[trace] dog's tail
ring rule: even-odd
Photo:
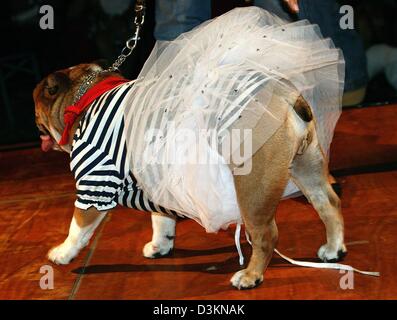
[[[308,147],[312,143],[315,132],[315,127],[313,114],[310,106],[301,94],[293,105],[293,109],[296,115],[295,117],[294,126],[297,136],[300,137],[300,142],[297,149],[296,154],[303,154]]]
[[[306,100],[304,99],[302,95],[300,95],[296,101],[293,107],[293,108],[296,113],[303,121],[307,122],[311,122],[313,119],[313,115],[310,107]]]

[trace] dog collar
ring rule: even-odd
[[[66,145],[69,141],[69,137],[70,131],[73,125],[76,120],[85,110],[93,101],[103,94],[118,86],[122,84],[130,81],[130,80],[123,78],[115,76],[110,76],[96,84],[90,88],[77,99],[77,101],[74,101],[73,105],[66,107],[64,113],[64,122],[65,126],[61,138],[58,143],[60,145]]]

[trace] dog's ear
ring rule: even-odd
[[[104,59],[98,59],[91,63],[94,64],[95,64],[102,68],[104,70],[106,70],[111,67],[111,65],[108,60]],[[118,70],[114,70],[113,73],[117,73],[121,74],[122,73]]]
[[[108,60],[106,59],[98,59],[93,62],[93,64],[95,64],[99,66],[103,69],[105,70],[106,69],[110,67],[110,64]]]
[[[62,72],[55,72],[47,77],[45,87],[46,94],[50,97],[54,97],[59,94],[59,93],[64,92],[70,88],[70,80],[67,75]]]

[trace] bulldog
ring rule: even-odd
[[[337,262],[347,253],[344,243],[344,227],[339,196],[334,191],[329,181],[328,163],[318,141],[315,126],[315,122],[310,105],[297,93],[296,98],[292,101],[285,121],[258,151],[252,156],[252,169],[249,174],[233,176],[238,203],[243,221],[252,243],[252,253],[247,267],[235,273],[231,279],[231,284],[238,289],[254,288],[263,281],[263,274],[269,263],[278,239],[278,233],[275,217],[276,209],[287,183],[291,179],[300,189],[318,213],[325,226],[327,242],[318,249],[318,257],[325,262]],[[92,103],[69,123],[69,131],[65,138],[65,112],[68,106],[72,105],[83,83],[92,72],[98,72],[97,76],[89,83],[92,87],[111,77],[123,82],[122,77],[117,73],[100,73],[103,69],[95,63],[79,65],[50,74],[37,85],[33,93],[35,108],[36,123],[41,133],[42,151],[57,150],[71,153],[72,162],[79,160],[72,156],[76,151],[76,135],[80,138],[86,134],[83,130],[93,118]],[[64,242],[49,251],[48,258],[54,263],[64,265],[70,263],[89,242],[95,230],[111,208],[124,202],[111,199],[112,206],[96,207],[84,202],[84,197],[75,206],[68,236]],[[156,258],[169,254],[174,246],[176,219],[172,212],[165,210],[151,210],[150,199],[145,199],[149,205],[143,210],[152,211],[153,238],[143,247],[143,255],[147,258]],[[276,96],[270,103],[280,103]],[[95,131],[107,130],[98,126]],[[114,197],[119,197],[120,187]],[[63,144],[58,142],[63,139]]]

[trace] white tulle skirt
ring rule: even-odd
[[[155,203],[196,220],[209,232],[215,232],[231,224],[241,222],[233,180],[233,168],[244,166],[258,149],[271,137],[284,121],[288,111],[295,102],[282,93],[294,92],[302,95],[311,106],[315,117],[320,144],[327,155],[335,126],[339,116],[344,79],[344,61],[340,50],[335,49],[330,39],[323,39],[317,25],[312,25],[307,21],[288,23],[260,8],[249,7],[235,9],[202,25],[170,42],[157,43],[127,98],[125,113],[125,131],[131,168],[140,186]],[[283,196],[288,196],[298,190],[290,181]],[[286,103],[270,103],[275,95]],[[249,167],[242,170],[242,174],[249,173]],[[252,144],[252,132],[255,128],[256,133]]]

